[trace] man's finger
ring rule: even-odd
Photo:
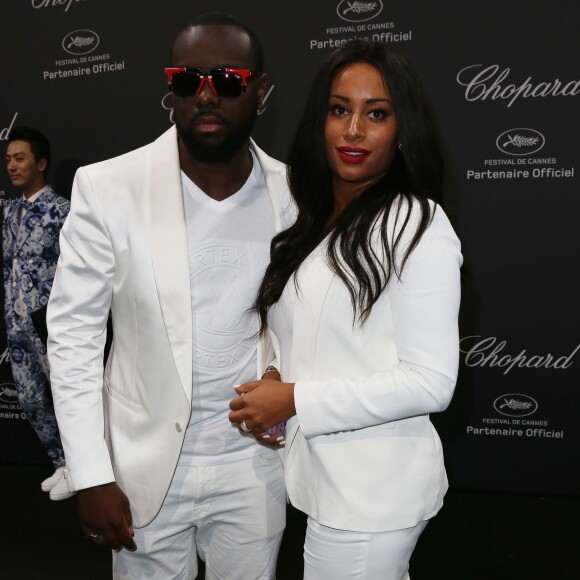
[[[133,538],[131,538],[129,542],[123,546],[129,551],[135,551],[137,550],[137,546]]]

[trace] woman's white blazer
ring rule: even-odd
[[[283,381],[295,382],[295,401],[297,414],[287,423],[285,473],[288,495],[292,504],[324,525],[339,529],[374,532],[406,528],[431,517],[440,509],[448,484],[444,466],[441,442],[429,418],[429,413],[442,411],[448,406],[454,390],[458,366],[458,311],[460,299],[460,268],[462,261],[459,241],[442,209],[434,206],[434,218],[405,265],[401,279],[393,278],[362,326],[353,321],[353,310],[347,288],[326,264],[324,243],[313,252],[298,271],[297,286],[291,280],[276,308],[289,308],[291,323],[277,328],[275,312],[270,337],[280,363]],[[415,230],[418,213],[416,203],[398,253],[398,260]],[[400,230],[390,218],[387,227],[391,237]],[[374,239],[375,252],[380,253],[378,241]]]

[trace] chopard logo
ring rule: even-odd
[[[523,368],[541,368],[561,370],[569,368],[573,363],[573,358],[580,348],[580,344],[567,356],[554,357],[551,353],[543,355],[529,355],[525,349],[516,355],[504,354],[503,351],[508,341],[498,341],[497,337],[482,338],[478,335],[463,337],[460,341],[460,351],[465,354],[464,361],[466,366],[471,367],[490,368],[497,367],[503,369],[503,374],[507,375],[514,367]],[[475,340],[474,345],[469,348],[464,345]]]
[[[17,111],[13,116],[11,121],[9,125],[6,127],[0,129],[0,140],[7,140],[18,115]]]
[[[71,32],[63,38],[62,45],[65,51],[73,55],[83,55],[94,51],[98,46],[100,41],[99,37],[95,32],[84,29]]]
[[[497,412],[505,416],[518,417],[528,416],[534,413],[538,410],[538,403],[531,397],[521,394],[508,394],[498,397],[494,402],[494,407]]]
[[[9,349],[7,346],[5,350],[1,355],[0,353],[0,365],[6,362],[7,363],[11,362],[10,361],[10,354]]]
[[[370,1],[342,0],[337,7],[337,15],[344,20],[351,22],[362,22],[370,20],[376,17],[382,11],[383,7],[382,0]]]
[[[527,128],[517,128],[506,131],[499,135],[496,141],[497,148],[504,153],[514,156],[525,156],[539,151],[545,144],[545,138],[541,133],[533,129]]]
[[[18,402],[16,389],[13,384],[7,383],[3,383],[5,384],[0,384],[0,402],[9,404],[13,404]]]
[[[35,9],[45,8],[60,7],[64,7],[64,11],[67,13],[73,3],[83,2],[87,0],[31,0],[32,7]]]
[[[258,115],[261,115],[266,111],[267,107],[266,103],[274,89],[275,85],[271,85],[268,90],[262,101],[260,106],[258,109]]]
[[[518,85],[511,82],[504,84],[511,71],[509,67],[500,71],[500,67],[496,64],[483,68],[482,63],[462,68],[456,76],[457,83],[465,87],[465,99],[469,102],[501,99],[507,101],[506,107],[511,107],[518,98],[558,96],[574,96],[580,93],[580,80],[575,80],[564,83],[558,79],[548,82],[533,82],[531,75],[522,83]]]

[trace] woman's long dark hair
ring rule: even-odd
[[[327,58],[316,76],[309,94],[303,116],[291,146],[289,156],[288,182],[298,210],[297,220],[291,227],[275,236],[271,245],[271,260],[261,284],[255,306],[260,318],[260,333],[267,327],[267,311],[280,297],[286,284],[312,250],[329,234],[327,257],[330,267],[346,286],[350,295],[356,320],[363,324],[393,274],[399,277],[408,258],[429,225],[433,213],[428,200],[441,204],[444,175],[444,164],[441,146],[431,110],[414,67],[406,56],[382,43],[356,40],[344,44]],[[329,228],[327,224],[334,208],[332,177],[326,155],[325,126],[328,113],[330,88],[335,75],[345,67],[358,62],[369,63],[380,72],[389,90],[397,118],[399,144],[390,168],[386,175],[347,206]],[[418,206],[420,217],[413,236],[399,264],[395,263],[395,255],[403,232],[409,223],[413,204]],[[371,232],[379,232],[383,250],[381,260],[371,243]],[[389,241],[386,224],[391,212],[395,218],[397,235]]]

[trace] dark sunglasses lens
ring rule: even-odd
[[[242,78],[236,74],[225,72],[218,72],[213,74],[212,75],[212,79],[213,85],[218,95],[228,98],[239,97],[242,93]]]
[[[195,95],[198,89],[200,82],[200,77],[196,73],[190,72],[181,72],[172,74],[172,90],[175,95],[183,97]]]

